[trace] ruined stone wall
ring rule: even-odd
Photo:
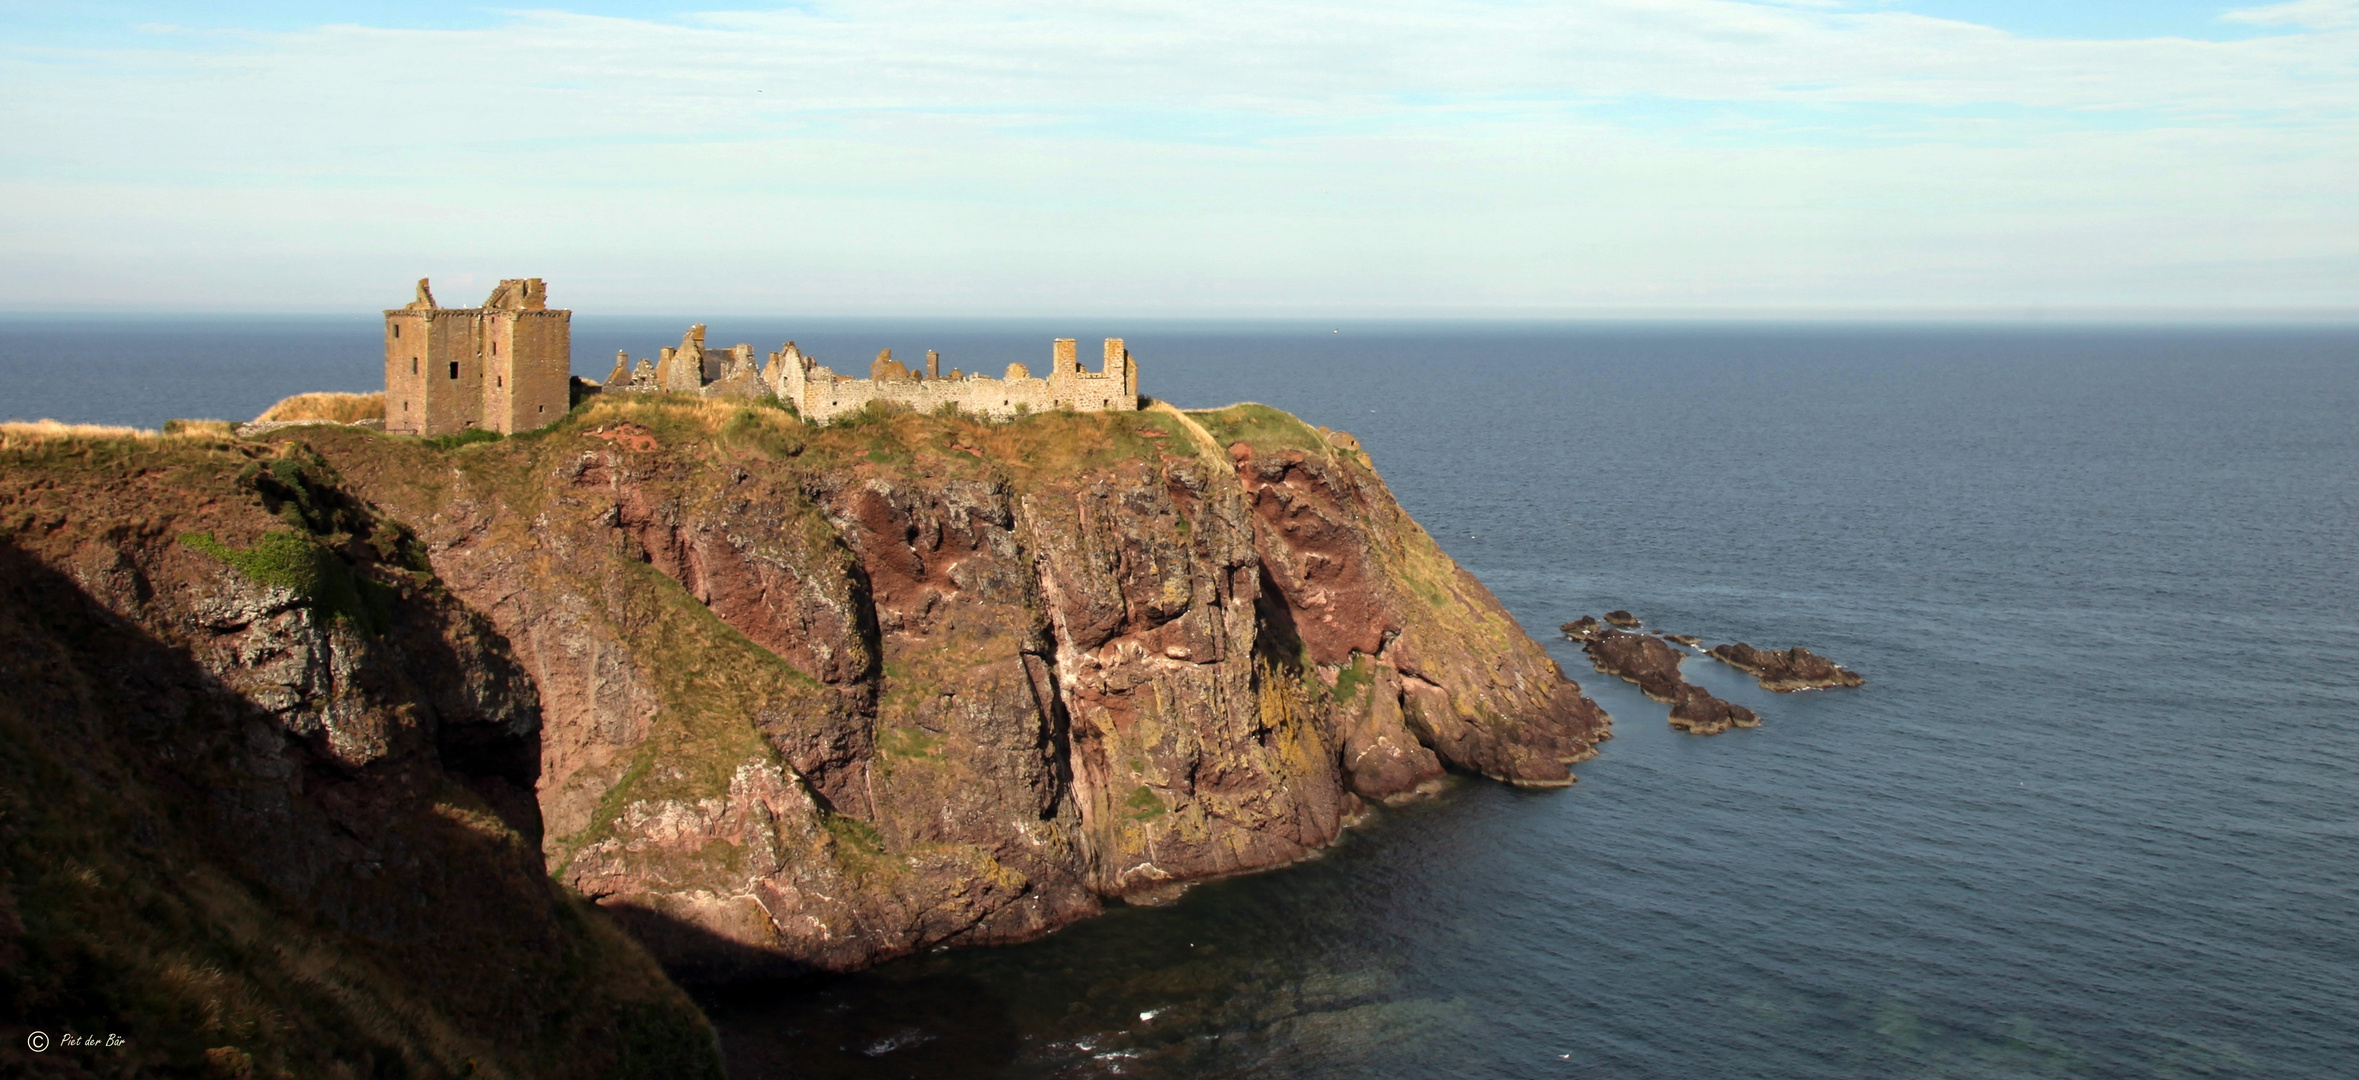
[[[1019,365],[1012,365],[1004,379],[965,374],[957,378],[883,381],[840,377],[823,366],[810,371],[801,398],[787,398],[806,419],[823,420],[858,410],[874,400],[890,401],[916,411],[931,412],[947,405],[972,414],[1003,417],[1057,408],[1047,380],[1031,376]]]
[[[1138,409],[1136,366],[1120,339],[1107,339],[1103,371],[1092,373],[1078,365],[1074,339],[1059,339],[1053,344],[1048,377],[1033,377],[1023,364],[1011,364],[1000,378],[962,373],[940,378],[921,377],[882,355],[871,370],[879,377],[860,379],[843,377],[801,355],[791,343],[772,356],[764,376],[771,393],[793,404],[802,416],[822,421],[857,410],[878,399],[926,413],[948,406],[971,414],[1001,418],[1054,409],[1081,411],[1130,411]],[[929,354],[928,371],[939,371],[939,357]]]
[[[805,418],[822,421],[850,413],[879,400],[927,414],[949,407],[969,414],[999,418],[1059,409],[1087,412],[1137,410],[1137,366],[1121,339],[1106,339],[1100,371],[1090,372],[1079,363],[1075,339],[1054,341],[1047,377],[1036,377],[1022,364],[1010,364],[999,378],[956,371],[943,377],[938,353],[929,352],[922,368],[913,369],[894,360],[887,349],[870,365],[868,378],[847,377],[817,363],[790,341],[759,364],[750,344],[723,349],[708,347],[702,323],[687,329],[678,346],[663,348],[654,363],[642,357],[635,365],[622,352],[599,393],[691,393],[709,397],[754,399],[772,396],[790,403]]]

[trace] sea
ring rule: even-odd
[[[1032,945],[933,952],[857,974],[706,994],[735,1077],[1338,1078],[2359,1077],[2359,328],[2242,326],[826,320],[713,319],[710,342],[797,343],[840,371],[863,373],[876,350],[996,374],[1012,361],[1043,369],[1052,338],[1126,336],[1146,393],[1189,408],[1258,400],[1358,436],[1401,502],[1615,718],[1614,735],[1569,789],[1535,792],[1464,778],[1430,801],[1379,811],[1313,862],[1199,886],[1168,907],[1118,908]],[[349,318],[0,318],[0,416],[154,426],[170,416],[249,418],[285,392],[376,388],[380,334],[374,315]],[[1865,674],[1864,688],[1779,695],[1705,658],[1686,662],[1690,679],[1763,715],[1763,726],[1704,739],[1670,730],[1664,707],[1594,670],[1554,626],[1621,607],[1660,630],[1774,648],[1800,644]],[[602,379],[616,349],[650,357],[690,320],[577,318],[576,371]]]

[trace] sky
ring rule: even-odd
[[[593,0],[537,9],[430,3],[0,3],[0,312],[366,312],[407,302],[415,278],[430,275],[444,304],[472,303],[502,277],[545,277],[554,305],[605,314],[1280,317],[1402,317],[2359,319],[2359,0],[1641,0],[1187,3],[896,0],[751,8]]]

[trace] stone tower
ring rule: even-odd
[[[415,300],[404,308],[386,310],[386,431],[430,436],[480,429],[507,434],[535,429],[563,417],[570,405],[570,311],[546,308],[546,287],[541,279],[505,279],[478,308],[448,309],[437,307],[426,279],[419,280]]]

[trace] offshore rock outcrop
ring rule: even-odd
[[[1765,689],[1781,692],[1840,687],[1856,687],[1864,684],[1864,678],[1798,646],[1783,651],[1758,649],[1742,642],[1716,646],[1709,650],[1710,655],[1753,676]]]
[[[1667,720],[1672,728],[1698,735],[1715,735],[1734,728],[1759,727],[1759,717],[1748,708],[1722,700],[1684,679],[1680,667],[1685,654],[1671,646],[1665,638],[1600,627],[1592,616],[1561,626],[1567,637],[1582,641],[1596,669],[1637,685],[1650,699],[1673,705]],[[1607,619],[1617,624],[1637,622],[1622,611],[1608,614]]]
[[[550,869],[621,918],[679,975],[710,980],[861,966],[932,945],[1023,941],[1095,912],[1110,898],[1152,903],[1193,881],[1282,865],[1315,853],[1370,801],[1411,797],[1453,768],[1530,786],[1558,786],[1606,734],[1608,718],[1397,505],[1357,446],[1265,408],[1038,415],[1002,425],[971,417],[872,412],[819,428],[772,407],[660,399],[599,399],[546,432],[455,449],[329,429],[300,431],[373,502],[416,528],[442,581],[498,628],[539,690],[543,721],[538,793]]]
[[[1583,646],[1598,671],[1616,676],[1636,685],[1652,700],[1664,703],[1678,703],[1686,683],[1680,672],[1680,665],[1684,655],[1659,638],[1610,629],[1602,631]]]
[[[0,1073],[11,1075],[459,1076],[719,1076],[710,1027],[643,949],[547,879],[539,851],[540,700],[498,633],[441,587],[408,532],[348,496],[318,459],[220,439],[8,438],[0,453],[0,825],[0,1029]],[[123,1045],[27,1052],[31,1030],[117,1033]]]
[[[1751,709],[1721,700],[1699,686],[1682,682],[1680,686],[1677,699],[1669,716],[1669,725],[1676,729],[1699,735],[1713,735],[1722,733],[1732,728],[1750,728],[1760,726],[1759,717]]]

